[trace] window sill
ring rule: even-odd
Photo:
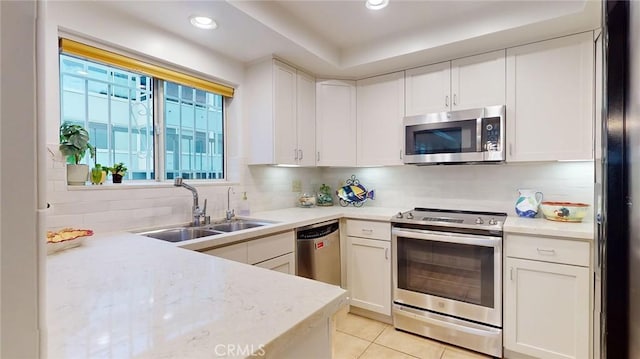
[[[116,184],[110,182],[106,182],[101,185],[95,185],[89,184],[82,186],[73,186],[67,185],[67,190],[72,191],[82,191],[105,190],[139,189],[152,188],[170,188],[174,187],[173,181],[162,181],[160,182],[154,181],[124,180],[124,183]],[[236,182],[225,182],[217,181],[215,182],[203,180],[185,180],[185,183],[189,184],[195,187],[214,186],[235,186],[240,184]]]

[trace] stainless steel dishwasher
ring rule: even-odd
[[[338,219],[303,227],[296,229],[297,247],[297,275],[340,286],[341,281],[340,240]]]

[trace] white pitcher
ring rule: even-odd
[[[534,190],[528,189],[519,189],[519,196],[516,202],[515,209],[518,216],[531,218],[535,217],[538,212],[539,205],[542,201],[543,195],[542,193]]]

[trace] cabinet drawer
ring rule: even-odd
[[[588,267],[590,262],[590,246],[588,242],[529,236],[523,235],[514,235],[508,234],[505,238],[505,252],[506,256],[520,258],[537,260],[558,263],[576,265]]]
[[[391,228],[390,223],[384,222],[367,221],[359,220],[346,220],[347,228],[347,235],[350,236],[367,238],[383,240],[390,241],[391,232]]]
[[[290,231],[270,236],[261,238],[248,242],[248,263],[253,264],[277,257],[294,251],[295,243],[294,231]]]
[[[214,256],[223,258],[234,261],[243,263],[247,263],[247,243],[240,243],[204,251],[202,253]]]

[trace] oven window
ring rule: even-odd
[[[398,237],[398,288],[474,304],[494,308],[494,249],[490,247],[422,240]]]

